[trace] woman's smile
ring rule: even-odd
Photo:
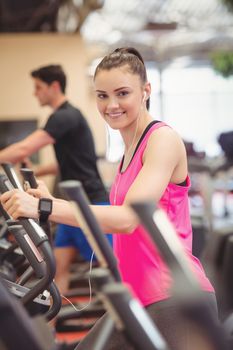
[[[126,112],[121,111],[123,112],[111,112],[105,113],[106,116],[112,119],[117,119],[126,114],[124,113]]]

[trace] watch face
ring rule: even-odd
[[[41,201],[40,206],[40,210],[43,211],[49,212],[51,208],[51,202],[47,201]]]
[[[50,199],[46,200],[47,199],[44,199],[40,200],[40,211],[43,212],[47,212],[47,213],[51,212],[52,206],[52,201]]]

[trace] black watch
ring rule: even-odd
[[[39,221],[41,222],[45,222],[47,221],[49,216],[52,212],[52,199],[46,198],[40,198],[39,201],[38,205]]]

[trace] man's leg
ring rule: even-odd
[[[72,227],[63,224],[59,224],[56,231],[55,235],[54,248],[54,253],[56,261],[56,271],[55,282],[61,294],[64,295],[68,292],[70,269],[71,264],[74,260],[77,254],[77,249],[74,240],[75,234]]]
[[[54,253],[56,261],[56,271],[55,282],[60,292],[60,294],[65,295],[68,291],[69,284],[70,268],[71,264],[74,260],[77,254],[77,250],[73,247],[55,247],[54,249]]]
[[[86,239],[85,235],[79,227],[74,227],[67,225],[59,224],[55,235],[54,250],[57,266],[57,271],[55,281],[59,289],[61,294],[67,293],[68,289],[69,281],[69,273],[71,264],[74,260],[78,252],[84,260],[88,261],[92,260],[93,256],[93,251]],[[112,245],[112,235],[108,233],[107,238],[110,244]],[[95,256],[93,260],[96,260]]]

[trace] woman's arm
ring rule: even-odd
[[[90,205],[90,208],[95,216],[100,226],[105,233],[109,233],[113,232],[118,233],[131,233],[138,224],[138,220],[136,216],[128,205],[117,206],[105,205]],[[80,221],[72,205],[68,202],[56,198],[53,202],[53,209],[52,213],[49,218],[52,221],[60,223],[61,222],[68,225],[75,226],[79,226]]]
[[[133,212],[130,208],[130,204],[136,201],[152,200],[156,202],[160,199],[167,186],[170,181],[182,182],[187,175],[186,158],[183,148],[183,144],[175,132],[169,128],[165,127],[156,131],[150,138],[144,156],[142,169],[131,186],[126,196],[125,201],[122,206],[111,206],[91,205],[92,210],[104,232],[129,233],[138,225],[138,220]],[[1,195],[0,199],[5,209],[12,217],[16,219],[21,216],[36,218],[38,217],[38,198],[33,197],[26,193],[14,190]],[[74,226],[79,225],[71,205],[66,201],[53,198],[53,209],[49,219],[54,222],[68,224]],[[45,190],[41,196],[38,190],[31,189],[28,191],[38,197],[43,196],[48,197]]]
[[[100,225],[103,231],[107,233],[112,232],[121,232],[126,233],[131,232],[138,223],[138,221],[136,217],[128,206],[90,205],[90,206]],[[0,200],[4,208],[13,219],[17,219],[21,217],[25,217],[37,219],[38,217],[38,207],[39,197],[45,197],[41,195],[38,190],[30,190],[30,192],[37,193],[38,197],[33,196],[25,192],[18,190],[14,190],[6,192],[0,197]],[[70,202],[49,196],[53,201],[53,207],[51,215],[49,216],[49,220],[57,223],[61,223],[73,226],[78,226],[80,225],[74,209]]]
[[[148,141],[148,143],[144,153],[143,162],[143,166],[141,170],[130,188],[125,198],[125,203],[131,203],[137,201],[146,201],[151,200],[157,202],[160,200],[165,190],[170,182],[175,183],[181,183],[186,179],[188,170],[187,169],[186,151],[182,140],[178,134],[172,129],[168,127],[162,127],[153,132]]]

